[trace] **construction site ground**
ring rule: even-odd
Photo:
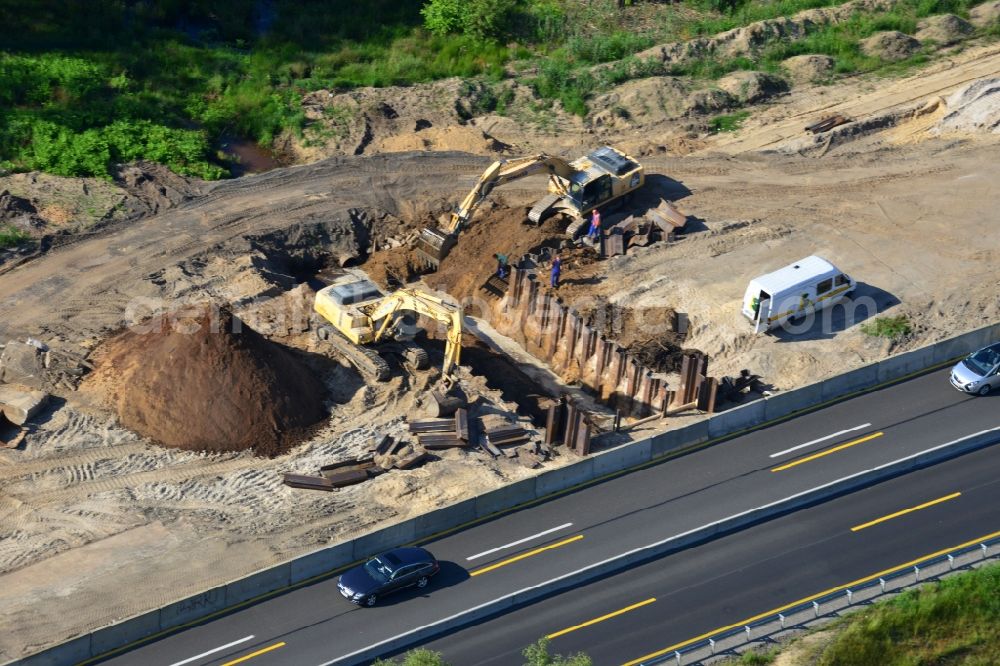
[[[301,444],[271,459],[245,451],[205,453],[158,446],[123,428],[107,405],[108,376],[85,379],[78,391],[60,389],[19,450],[0,450],[0,642],[0,660],[14,659],[92,629],[200,591],[291,557],[539,472],[471,450],[451,450],[418,469],[394,472],[328,494],[282,486],[281,472],[313,471],[319,465],[361,455],[381,433],[399,433],[432,375],[398,372],[388,383],[371,386],[326,351],[308,332],[308,298],[325,273],[363,262],[369,252],[396,252],[420,228],[462,197],[493,156],[451,152],[408,152],[333,158],[212,185],[195,183],[180,196],[127,218],[117,214],[46,244],[32,256],[8,255],[0,266],[0,341],[32,336],[69,353],[88,354],[114,333],[156,311],[209,301],[225,305],[261,334],[295,351],[327,385],[326,416]],[[665,195],[690,217],[689,230],[674,244],[658,243],[602,262],[580,257],[565,263],[559,295],[582,310],[621,306],[620,339],[640,343],[658,339],[668,312],[686,312],[692,327],[682,346],[708,353],[710,375],[721,376],[747,368],[779,391],[808,384],[893,353],[947,337],[1000,317],[999,135],[940,123],[949,110],[938,99],[979,78],[1000,76],[1000,47],[987,45],[968,49],[907,78],[846,80],[830,86],[801,88],[756,110],[739,132],[690,138],[686,155],[656,149],[678,139],[672,128],[647,128],[595,135],[581,128],[558,135],[567,157],[607,140],[636,149],[649,175],[649,193]],[[858,295],[870,297],[880,313],[908,316],[914,330],[896,342],[867,335],[856,325],[756,336],[739,310],[747,280],[816,252],[858,279]],[[464,272],[445,265],[434,287],[472,295],[491,270],[494,248],[517,250],[509,227],[540,194],[544,181],[530,179],[499,189],[468,238],[482,240],[482,258]],[[505,391],[502,361],[478,350],[463,381],[498,411],[512,411],[521,388]],[[815,138],[801,128],[836,112],[873,121],[858,129]],[[498,124],[491,136],[529,151],[551,145],[552,136],[505,136]],[[4,186],[16,194],[52,184],[13,175]],[[574,461],[564,452],[541,469]],[[530,229],[528,246],[545,240]],[[411,144],[386,137],[386,148]],[[123,201],[143,194],[123,190]],[[670,418],[647,428],[674,425]]]

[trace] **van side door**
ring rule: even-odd
[[[772,305],[773,299],[769,296],[766,298],[761,298],[759,302],[757,313],[757,317],[755,321],[755,333],[759,334],[767,331],[770,327],[770,317],[772,309]]]

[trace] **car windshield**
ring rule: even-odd
[[[988,374],[1000,359],[1000,353],[991,348],[987,348],[978,351],[968,357],[963,361],[966,366],[977,375],[982,377]]]
[[[366,570],[375,580],[382,581],[386,581],[390,579],[393,569],[388,563],[378,557],[375,557],[364,565]]]

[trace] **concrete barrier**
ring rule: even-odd
[[[475,498],[476,514],[480,518],[489,516],[499,511],[536,499],[534,478],[528,478],[483,494]]]
[[[940,342],[933,345],[933,363],[941,363],[970,353],[1000,339],[1000,325],[993,325],[986,326]]]
[[[415,519],[409,519],[368,533],[354,539],[352,561],[366,558],[402,544],[412,541],[416,538]]]
[[[294,559],[290,563],[289,584],[295,585],[303,581],[322,575],[354,562],[354,549],[352,543],[348,542],[325,548]]]
[[[426,538],[441,532],[469,522],[477,518],[476,511],[476,501],[474,497],[449,506],[418,516],[414,518],[416,539]]]
[[[316,551],[217,588],[71,640],[19,661],[24,664],[35,665],[73,663],[100,655],[151,634],[197,620],[212,613],[274,591],[296,584],[386,549],[426,537],[563,490],[615,471],[627,469],[675,450],[746,429],[883,382],[890,381],[968,353],[1000,339],[1000,324],[993,324],[929,346],[908,352],[812,385],[759,400],[690,425],[637,441],[418,517],[362,536],[351,542]],[[767,506],[724,525],[716,524],[674,540],[669,548],[678,549],[749,523],[765,519],[778,508]],[[872,470],[840,487],[824,488],[824,496],[849,492],[852,483],[868,485],[882,478],[940,461],[945,454],[935,451],[918,460],[909,460],[907,469]],[[950,445],[949,457],[988,444],[993,433]],[[518,604],[549,594],[554,590],[539,586],[519,593]],[[477,620],[473,617],[442,631],[435,626],[420,628],[421,637],[431,637]],[[624,558],[631,564],[663,553],[634,552]],[[822,499],[818,496],[796,498],[800,504],[781,507],[781,513]],[[412,639],[400,638],[393,647],[381,646],[381,653],[412,644]],[[474,612],[478,619],[500,611],[481,607]],[[610,572],[611,562],[602,564],[602,576]],[[515,602],[506,597],[501,603],[508,607]]]
[[[287,562],[258,572],[231,582],[225,586],[226,592],[226,605],[231,606],[252,599],[263,594],[287,587],[290,583],[291,563]]]
[[[934,346],[926,346],[885,359],[878,363],[877,383],[881,384],[919,371],[934,365]]]
[[[716,414],[708,420],[708,434],[710,438],[715,438],[730,434],[764,422],[765,404],[764,400],[755,400],[739,407]]]
[[[594,461],[592,457],[586,457],[569,465],[559,468],[544,472],[535,477],[535,498],[542,497],[591,480],[597,476],[594,472]]]
[[[593,460],[593,473],[595,478],[614,472],[624,470],[649,461],[651,456],[652,437],[647,439],[622,445],[613,449],[592,456]]]
[[[667,431],[653,436],[651,446],[651,458],[656,458],[683,447],[691,446],[709,440],[709,420],[703,420],[684,427]]]
[[[90,658],[94,654],[91,649],[91,634],[72,639],[39,653],[15,661],[7,662],[9,664],[17,664],[21,666],[65,666],[69,664],[75,664]]]
[[[874,363],[827,379],[822,382],[821,395],[821,401],[831,400],[861,389],[871,387],[877,383],[878,369],[878,364]]]
[[[781,392],[764,398],[764,421],[768,422],[785,417],[793,413],[813,406],[822,402],[822,381],[794,390]]]
[[[159,627],[161,631],[197,620],[207,615],[226,608],[226,589],[224,585],[206,591],[183,600],[169,604],[161,608],[159,612]]]
[[[91,651],[95,654],[100,654],[147,637],[160,631],[160,615],[158,610],[133,617],[93,632],[91,638]]]

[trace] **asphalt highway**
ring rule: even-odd
[[[443,654],[447,662],[457,665],[520,665],[520,649],[545,635],[551,636],[551,653],[587,652],[597,665],[624,665],[668,649],[671,654],[678,644],[823,592],[1000,530],[1000,450],[988,448],[868,488],[649,563],[446,636],[425,646]],[[885,517],[923,505],[929,506],[889,518]]]
[[[151,643],[107,660],[115,664],[303,664],[307,666],[354,663],[351,654],[511,593],[648,544],[948,442],[1000,426],[1000,397],[973,398],[957,392],[948,385],[947,371],[941,370],[634,472],[474,526],[425,544],[443,562],[442,571],[424,592],[406,591],[371,609],[354,607],[338,595],[335,578],[309,585]],[[727,575],[724,542],[758,539],[781,555],[755,577],[793,576],[805,586],[827,565],[835,575],[849,564],[852,549],[841,547],[833,555],[846,558],[843,564],[818,565],[825,560],[801,560],[794,555],[804,542],[792,538],[793,526],[828,522],[817,512],[832,502],[771,521],[787,530],[759,538],[769,523],[664,559],[693,580],[723,580]],[[577,607],[564,606],[558,622],[534,613],[559,601],[565,594],[518,611],[504,621],[527,623],[525,635],[538,636],[578,622]],[[701,610],[706,601],[695,595],[670,622],[681,628],[677,635],[725,624],[726,607]],[[464,647],[475,627],[438,642],[463,651],[456,664],[488,663],[489,648]],[[904,480],[921,472],[881,485],[899,489],[899,501],[886,500],[886,512],[911,500]],[[607,596],[608,606],[589,606],[578,615],[595,617],[618,609]],[[578,631],[559,637],[559,649],[575,649],[573,642],[590,633]],[[622,615],[661,613],[666,604],[656,601]],[[920,512],[952,511],[958,498]],[[596,596],[612,578],[586,587],[584,592]],[[948,465],[964,466],[981,454],[969,454]],[[901,559],[886,550],[889,565]],[[663,646],[661,641],[648,642],[650,650]],[[519,650],[521,639],[507,647]],[[492,663],[519,663],[515,658]],[[652,636],[666,637],[665,629]]]

